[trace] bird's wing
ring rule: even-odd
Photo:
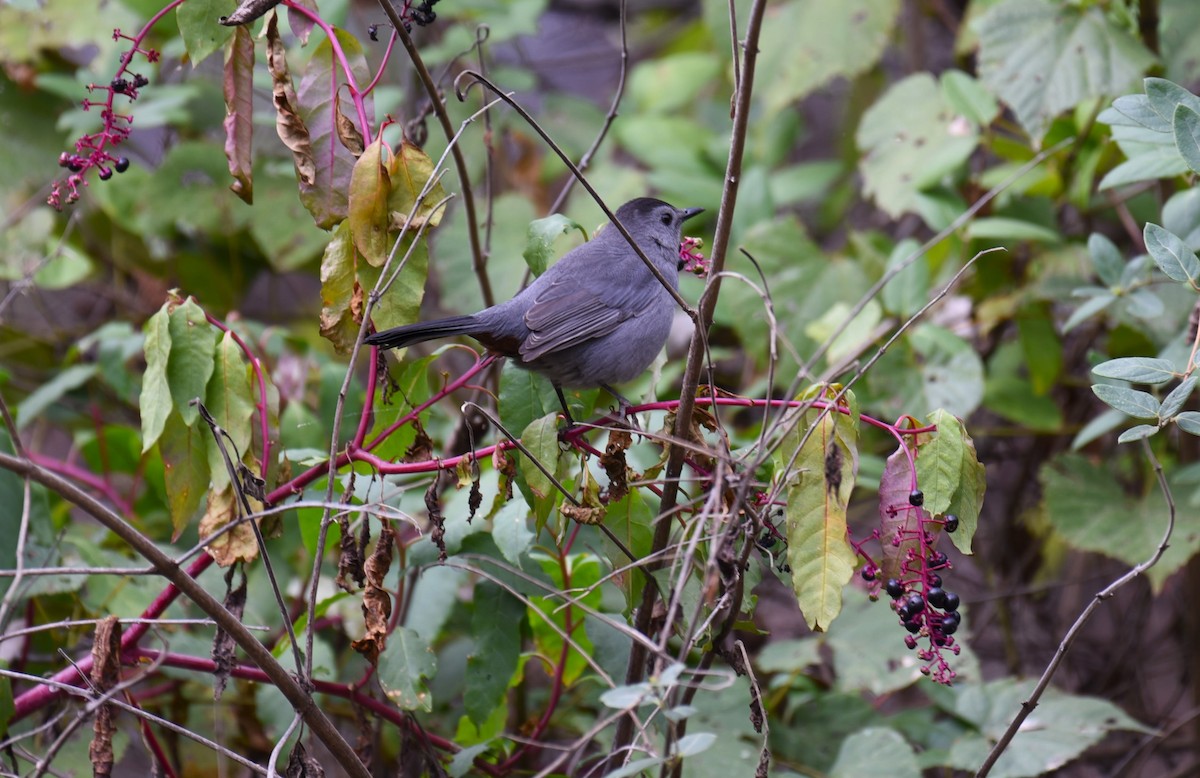
[[[565,276],[556,280],[539,294],[523,317],[530,333],[519,350],[522,360],[529,361],[612,333],[620,323],[643,312],[653,301],[653,296],[645,293],[644,288],[631,294],[603,296],[585,287],[572,276]]]

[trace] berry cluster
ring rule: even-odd
[[[952,533],[959,528],[959,518],[951,513],[937,519],[918,509],[917,529],[899,528],[890,542],[897,547],[906,546],[900,565],[900,575],[887,579],[882,588],[890,598],[901,625],[909,634],[905,636],[905,644],[909,649],[916,650],[921,661],[926,663],[920,671],[939,683],[950,684],[956,675],[943,655],[944,650],[958,656],[961,650],[953,636],[961,625],[960,596],[943,587],[942,573],[953,568],[945,553],[933,549],[935,538],[934,531],[938,527]],[[862,577],[871,583],[879,578],[880,568],[868,558],[868,562],[862,571]],[[909,494],[909,507],[919,509],[924,503],[924,493],[915,489]],[[918,649],[918,641],[922,638],[928,640],[930,647]],[[853,544],[862,556],[866,556],[859,544]]]
[[[128,139],[133,121],[133,115],[116,112],[114,104],[118,95],[132,102],[138,98],[140,89],[148,85],[149,81],[145,76],[128,70],[135,56],[140,55],[153,64],[159,60],[159,53],[153,49],[143,49],[140,45],[146,30],[135,37],[129,37],[117,29],[113,31],[113,40],[131,40],[134,46],[121,55],[119,70],[109,84],[88,84],[88,93],[104,92],[103,100],[84,99],[80,105],[85,112],[97,107],[101,110],[102,127],[98,132],[84,135],[75,141],[75,153],[62,153],[59,158],[59,165],[71,172],[65,180],[54,182],[46,203],[60,211],[63,203],[72,204],[80,198],[80,188],[87,185],[86,172],[94,168],[101,180],[109,180],[114,172],[123,173],[129,168],[130,163],[127,157],[113,155],[109,149]]]
[[[420,4],[413,5],[412,0],[406,0],[399,12],[400,18],[404,20],[405,31],[411,33],[414,24],[418,26],[427,26],[432,24],[438,16],[432,7],[440,0],[424,0]],[[372,41],[378,42],[378,32],[380,25],[371,23],[368,27],[368,35]]]
[[[680,259],[678,269],[691,273],[699,277],[704,277],[708,272],[709,268],[708,261],[700,251],[703,246],[702,238],[684,237],[680,247]]]

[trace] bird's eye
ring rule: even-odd
[[[672,223],[673,215],[669,213],[664,213],[661,217],[661,221],[664,225],[668,225],[668,226]]]

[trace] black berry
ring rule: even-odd
[[[959,519],[956,515],[950,514],[944,518],[944,528],[949,533],[953,533],[959,528]]]
[[[905,605],[910,612],[914,613],[918,613],[925,609],[925,601],[920,594],[915,594],[915,593],[906,600]]]
[[[960,599],[958,595],[952,592],[945,592],[945,599],[944,610],[950,612],[954,612],[958,610],[960,603]]]
[[[915,507],[919,507],[923,505],[924,501],[924,496],[922,491],[918,489],[913,489],[909,495],[909,504]]]
[[[116,161],[114,166],[117,173],[123,173],[127,171],[130,165],[129,159],[125,157],[119,157]]]
[[[932,568],[939,568],[944,566],[948,563],[948,558],[943,552],[934,552],[929,559],[929,566]]]
[[[903,595],[905,590],[903,586],[898,579],[893,578],[886,581],[885,589],[890,597],[897,599]]]
[[[914,621],[904,621],[903,624],[904,628],[909,632],[914,634],[920,631],[921,625]]]
[[[933,587],[926,591],[926,598],[929,604],[938,608],[944,608],[947,600],[947,594],[942,588]]]
[[[102,167],[99,168],[98,177],[102,180],[108,180],[113,176],[113,171],[108,168]]]
[[[863,580],[868,582],[876,580],[876,572],[873,568],[869,567],[864,567],[860,574]]]
[[[929,586],[934,587],[940,587],[942,584],[942,580],[941,576],[935,573],[930,573],[927,578]]]
[[[122,78],[114,78],[110,85],[113,91],[117,93],[125,93],[129,87],[129,82]]]

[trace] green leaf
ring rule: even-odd
[[[978,127],[967,119],[956,115],[945,99],[943,90],[930,74],[919,72],[895,84],[865,112],[856,133],[856,143],[863,154],[859,165],[864,181],[864,189],[890,216],[897,217],[907,211],[917,211],[919,192],[936,184],[959,167],[971,154],[978,142]]]
[[[795,674],[821,662],[820,646],[817,640],[810,638],[774,640],[767,643],[755,658],[755,664],[760,672]]]
[[[1200,435],[1200,412],[1192,411],[1185,411],[1174,417],[1173,421],[1182,429],[1192,435]]]
[[[222,48],[233,35],[233,28],[224,26],[219,23],[220,18],[230,14],[237,8],[237,0],[188,0],[177,7],[176,16],[180,32],[193,68],[197,66],[210,55]]]
[[[1000,109],[996,101],[978,80],[961,71],[952,69],[943,72],[941,76],[943,92],[950,107],[958,113],[980,126],[987,126],[999,115]]]
[[[1087,100],[1125,92],[1154,60],[1153,55],[1124,29],[1109,20],[1100,6],[1083,9],[1045,0],[1009,0],[994,6],[971,25],[979,37],[978,71],[981,81],[1015,112],[1017,119],[1036,143],[1041,141],[1053,118]]]
[[[1193,172],[1200,173],[1200,113],[1185,105],[1180,104],[1176,109],[1173,120],[1173,131],[1178,151]]]
[[[1072,312],[1063,326],[1063,331],[1068,332],[1079,324],[1109,307],[1118,299],[1114,294],[1102,294],[1088,299]]]
[[[917,355],[924,399],[930,409],[942,408],[956,416],[967,417],[981,402],[984,388],[982,363],[971,345],[949,331],[933,325],[920,325],[911,332],[910,341]]]
[[[536,648],[540,655],[556,663],[563,659],[562,681],[569,687],[574,684],[589,666],[582,652],[589,656],[594,656],[594,646],[586,630],[582,610],[569,606],[565,607],[561,597],[530,597],[527,613]],[[556,589],[568,589],[579,592],[588,591],[579,599],[583,604],[594,609],[599,608],[602,596],[599,587],[593,586],[600,580],[601,567],[599,558],[590,553],[575,554],[567,557],[561,565],[559,559],[536,553],[531,555],[536,558],[542,568],[542,572],[552,580]],[[569,635],[573,644],[565,648],[562,633]],[[564,565],[567,571],[566,579],[563,572]]]
[[[1147,223],[1144,229],[1143,235],[1147,250],[1154,261],[1164,274],[1176,281],[1197,287],[1197,280],[1200,275],[1200,261],[1180,237],[1153,223]]]
[[[997,240],[1036,241],[1053,244],[1062,242],[1062,235],[1057,231],[1031,222],[1005,217],[982,217],[972,221],[967,227],[966,235],[973,240]]]
[[[206,387],[214,369],[214,355],[216,344],[216,331],[207,321],[204,311],[190,298],[174,308],[169,315],[170,352],[167,367],[167,378],[175,408],[186,425],[192,426],[199,417],[199,408],[191,404],[192,399],[204,399]]]
[[[1167,133],[1173,132],[1175,114],[1180,105],[1200,112],[1200,100],[1188,90],[1169,80],[1160,78],[1146,78],[1143,83],[1148,103],[1161,122],[1155,124],[1154,129]]]
[[[172,343],[169,328],[168,304],[164,306],[148,320],[145,327],[144,350],[146,365],[139,402],[142,432],[142,453],[146,452],[158,441],[172,408],[172,398],[167,376],[169,357]]]
[[[1194,251],[1200,248],[1200,188],[1193,187],[1173,194],[1162,209],[1162,226],[1177,235]]]
[[[907,318],[917,312],[925,303],[928,297],[930,284],[930,269],[928,255],[922,254],[894,276],[883,289],[881,299],[888,312]],[[919,245],[914,239],[905,239],[895,245],[888,257],[887,268],[889,272],[903,263],[912,259],[912,255],[919,250]]]
[[[15,707],[10,677],[0,677],[0,731],[9,732],[8,726],[15,712]]]
[[[586,232],[578,223],[560,213],[551,215],[531,222],[528,227],[526,245],[523,256],[534,276],[540,276],[547,268],[553,255],[553,245],[558,237],[577,229],[587,238]]]
[[[252,390],[249,369],[241,349],[234,340],[232,332],[227,331],[220,340],[215,353],[213,374],[208,384],[205,404],[214,419],[229,435],[236,449],[228,452],[231,460],[237,465],[239,454],[244,457],[248,452],[252,436],[252,426],[256,399]],[[224,461],[214,437],[208,435],[208,460],[214,491],[222,491],[230,483]],[[228,448],[229,441],[223,441]]]
[[[683,758],[695,756],[709,749],[717,739],[717,734],[701,732],[688,734],[678,740],[674,749],[674,755]]]
[[[1137,425],[1125,430],[1118,436],[1118,443],[1126,443],[1144,439],[1150,437],[1158,432],[1160,428],[1156,425]]]
[[[899,0],[848,0],[836,3],[796,1],[788,3],[768,6],[760,42],[760,72],[772,74],[762,83],[767,114],[771,116],[837,77],[853,78],[874,66],[884,51],[900,8]]]
[[[484,753],[491,747],[492,739],[488,739],[480,743],[462,748],[454,754],[446,768],[447,774],[452,778],[462,778],[474,770],[474,759]],[[460,743],[462,739],[456,738]]]
[[[919,448],[916,462],[918,483],[925,497],[924,507],[930,514],[939,515],[947,512],[953,497],[959,488],[964,451],[962,425],[954,416],[942,410],[936,410],[927,417],[930,424],[938,426],[937,432],[925,440]]]
[[[879,773],[882,767],[890,778],[920,778],[922,773],[913,750],[900,734],[891,729],[882,727],[869,727],[851,735],[842,742],[836,761],[828,774],[832,778],[859,778]]]
[[[16,423],[18,429],[23,429],[32,421],[37,418],[48,408],[56,403],[69,392],[82,386],[100,370],[97,364],[92,363],[71,366],[59,372],[49,381],[31,393],[18,405]]]
[[[1104,191],[1129,184],[1164,178],[1172,178],[1188,172],[1188,165],[1179,155],[1175,148],[1164,150],[1156,150],[1139,154],[1109,171],[1100,182],[1098,189]]]
[[[186,425],[179,412],[172,412],[166,421],[159,444],[163,462],[168,507],[173,529],[172,543],[177,540],[197,512],[209,491],[210,479],[207,451],[207,441],[211,436],[208,426],[204,424]]]
[[[1035,395],[1047,395],[1055,385],[1063,369],[1062,344],[1058,337],[1052,315],[1048,306],[1029,305],[1021,309],[1016,318],[1020,343],[1023,351],[1030,381]]]
[[[1161,543],[1167,520],[1167,507],[1160,490],[1155,487],[1136,497],[1126,494],[1117,475],[1102,463],[1094,463],[1076,453],[1059,457],[1041,468],[1040,477],[1044,492],[1044,514],[1058,533],[1074,548],[1101,553],[1130,565],[1138,564],[1148,558]],[[1188,561],[1200,548],[1200,515],[1195,511],[1178,511],[1176,529],[1169,546],[1158,563],[1146,573],[1154,591],[1160,591],[1166,579]],[[1172,491],[1188,488],[1170,478]]]
[[[504,558],[511,564],[519,568],[522,567],[522,560],[536,536],[527,526],[529,514],[526,504],[521,500],[510,500],[497,513],[492,520],[491,534],[493,539]]]
[[[1130,94],[1116,98],[1113,102],[1113,108],[1139,125],[1158,133],[1168,133],[1172,131],[1171,123],[1157,112],[1151,104],[1150,98],[1144,94]]]
[[[792,463],[787,491],[786,528],[788,562],[792,569],[792,583],[800,609],[810,629],[825,632],[841,610],[843,588],[852,576],[858,558],[846,539],[847,503],[857,475],[857,420],[847,419],[836,413],[821,414],[810,409],[787,433],[777,455],[777,467],[781,473]],[[810,427],[813,433],[800,445]]]
[[[1096,376],[1127,381],[1133,383],[1156,385],[1172,380],[1178,377],[1173,364],[1170,360],[1141,357],[1132,357],[1109,360],[1093,367],[1092,371]]]
[[[637,108],[637,113],[650,113],[669,114],[677,112],[690,104],[704,91],[710,88],[721,75],[722,66],[720,61],[707,52],[692,51],[664,55],[641,62],[633,68],[629,80],[627,97]]]
[[[1161,404],[1154,396],[1144,392],[1120,386],[1105,384],[1097,384],[1092,386],[1093,393],[1101,400],[1110,406],[1132,417],[1142,419],[1157,418]]]
[[[1163,400],[1159,412],[1160,419],[1166,420],[1178,413],[1195,388],[1197,381],[1197,376],[1192,374],[1171,391]]]
[[[432,709],[432,698],[423,680],[434,677],[437,665],[436,658],[429,646],[414,630],[400,626],[388,636],[387,645],[378,658],[377,677],[387,697],[402,710],[420,710],[428,712]]]
[[[525,605],[498,585],[484,581],[475,586],[471,626],[471,635],[474,640],[474,648],[467,658],[467,662],[463,703],[468,716],[480,728],[495,708],[503,704],[512,678],[517,671],[521,652],[521,625],[525,615]],[[520,504],[518,500],[509,504]]]
[[[550,474],[556,471],[559,452],[557,425],[558,421],[556,412],[551,412],[529,424],[522,433],[521,441],[534,459],[541,463]],[[521,470],[527,484],[538,498],[547,498],[554,488],[550,477],[534,464],[524,462]]]

